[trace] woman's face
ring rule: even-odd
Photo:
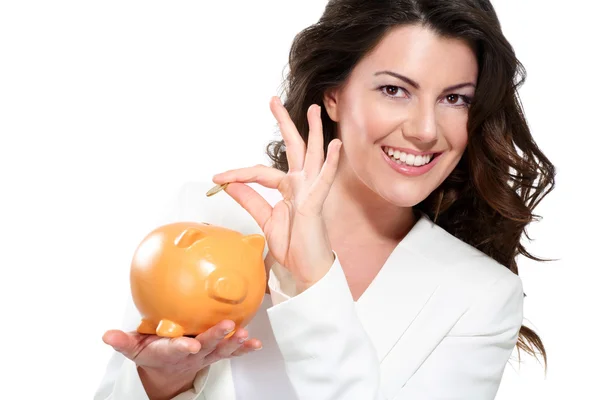
[[[468,104],[474,95],[478,70],[477,60],[469,46],[462,41],[440,37],[431,31],[419,26],[403,26],[393,30],[379,43],[377,47],[357,64],[343,87],[328,91],[324,100],[325,107],[332,120],[338,122],[338,137],[344,142],[337,176],[342,180],[357,179],[388,202],[403,207],[411,207],[423,200],[444,181],[460,160],[467,143]]]

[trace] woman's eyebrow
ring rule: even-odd
[[[413,80],[407,77],[397,73],[390,71],[380,71],[373,74],[376,76],[384,74],[392,76],[405,82],[412,86],[416,89],[420,89],[420,85]],[[446,92],[459,89],[464,87],[471,86],[477,88],[475,84],[470,82],[466,82],[448,87],[443,90],[443,92]]]

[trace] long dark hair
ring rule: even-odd
[[[285,82],[284,104],[306,143],[308,136],[307,108],[314,103],[323,107],[324,92],[328,89],[343,84],[355,65],[392,29],[400,25],[417,24],[431,29],[442,36],[463,39],[472,46],[479,64],[478,87],[470,108],[467,128],[469,137],[467,148],[458,165],[444,183],[414,208],[425,213],[440,226],[458,238],[480,250],[518,275],[516,258],[521,255],[537,261],[544,261],[530,254],[520,241],[527,225],[540,217],[532,213],[534,208],[554,187],[555,168],[538,147],[532,137],[521,106],[517,91],[526,79],[526,72],[503,33],[494,8],[487,0],[331,0],[317,23],[301,31],[295,38],[289,54],[289,69]],[[522,325],[516,347],[537,358],[536,353],[542,355],[545,367],[547,363],[546,351],[539,336],[531,329]],[[268,143],[267,152],[273,167],[288,172],[284,141],[276,140]],[[324,150],[336,134],[336,124],[323,112]]]

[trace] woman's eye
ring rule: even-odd
[[[471,99],[467,96],[465,95],[452,94],[445,96],[446,101],[447,99],[449,104],[454,106],[465,107],[471,104]]]
[[[403,89],[397,86],[389,85],[385,85],[387,86],[382,86],[380,89],[382,90],[384,94],[390,97],[403,97],[404,91]]]

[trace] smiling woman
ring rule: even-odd
[[[269,291],[258,314],[248,327],[236,327],[226,320],[194,338],[164,339],[120,331],[108,331],[103,339],[117,350],[95,399],[307,399],[316,400],[413,399],[494,399],[514,346],[545,359],[544,345],[534,331],[522,325],[524,293],[515,258],[520,255],[533,258],[520,242],[525,227],[534,219],[533,209],[554,185],[554,167],[534,143],[516,95],[524,72],[503,32],[488,0],[401,0],[389,1],[331,0],[320,20],[297,35],[292,46],[284,103],[275,97],[270,105],[283,139],[269,144],[267,151],[274,165],[235,169],[216,175],[208,185],[191,185],[182,194],[183,214],[209,221],[217,215],[233,215],[238,202],[264,234],[268,245]],[[215,183],[234,200],[208,203],[204,194]],[[251,234],[242,217],[231,228]],[[132,324],[140,318],[133,313]]]
[[[327,113],[323,118],[325,145],[334,138],[341,136],[349,163],[342,156],[341,165],[349,164],[358,180],[359,191],[372,192],[386,204],[410,206],[425,213],[447,231],[480,250],[517,274],[516,256],[521,255],[539,260],[527,252],[520,241],[526,226],[536,218],[532,211],[554,187],[555,168],[533,140],[519,103],[517,90],[525,81],[525,71],[503,33],[492,4],[485,0],[459,1],[393,1],[388,3],[364,4],[359,1],[331,1],[321,20],[298,35],[291,50],[286,105],[301,136],[307,140],[308,129],[303,110],[312,102],[334,109],[342,108],[343,115]],[[404,175],[417,175],[419,179],[400,179],[379,166],[377,148],[374,152],[364,151],[375,146],[394,150],[392,168]],[[540,337],[523,325],[518,346],[530,354],[538,349],[545,360],[545,352]],[[281,142],[273,142],[268,150],[276,168],[287,171],[287,163]],[[432,154],[437,168],[410,168],[411,155]],[[337,93],[344,88],[338,103],[328,93]]]

